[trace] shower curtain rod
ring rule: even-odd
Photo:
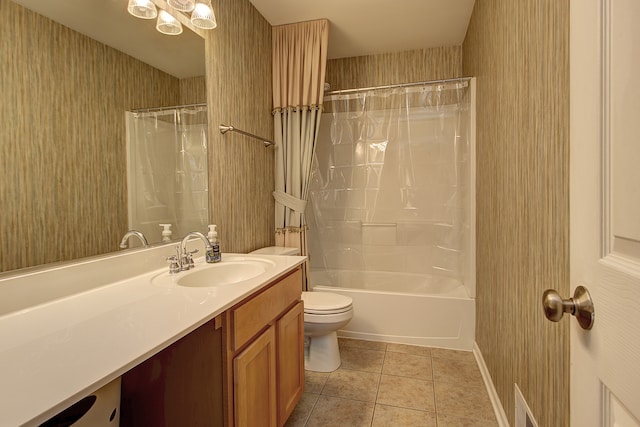
[[[382,89],[386,89],[406,87],[417,86],[431,84],[445,83],[469,81],[472,77],[460,77],[462,78],[457,78],[437,80],[409,83],[389,85],[384,85],[371,87],[339,90],[325,92],[324,96],[328,96],[335,95],[356,93],[365,91]]]
[[[276,144],[274,142],[261,137],[251,133],[238,129],[232,126],[229,126],[222,124],[218,126],[221,134],[224,134],[228,132],[236,132],[249,137],[262,141],[265,147],[272,145]]]
[[[146,108],[131,110],[130,111],[134,113],[139,113],[159,111],[176,109],[180,108],[201,107],[205,107],[208,105],[205,103],[196,103],[192,104],[189,104],[173,106],[161,107]]]

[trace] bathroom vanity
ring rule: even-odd
[[[305,257],[262,256],[223,254],[223,263],[210,265],[199,259],[193,272],[183,272],[169,278],[165,258],[172,254],[173,246],[167,246],[126,254],[120,254],[0,278],[0,363],[3,380],[0,384],[0,411],[3,425],[36,426],[118,377],[122,377],[121,402],[121,425],[171,425],[282,426],[303,393],[303,313],[301,300],[301,265]],[[235,270],[234,263],[250,271],[253,264],[267,266],[237,280],[221,268]],[[208,268],[218,278],[215,286],[205,286],[202,281]]]
[[[284,424],[302,395],[304,383],[303,333],[303,306],[300,299],[302,278],[299,267],[236,304],[161,352],[122,375],[121,427],[146,425],[153,426],[196,425],[225,426],[280,426]]]

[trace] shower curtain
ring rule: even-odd
[[[385,271],[422,274],[464,281],[468,278],[469,234],[473,191],[470,176],[473,166],[470,154],[470,100],[468,79],[366,90],[345,91],[325,96],[324,110],[313,163],[308,214],[311,269],[325,271],[324,278],[332,271]]]
[[[328,43],[328,20],[314,21],[273,27],[273,81],[274,117],[276,148],[276,176],[274,197],[276,201],[276,228],[299,227],[304,224],[304,215],[311,165],[324,90],[324,81]]]
[[[328,21],[324,19],[315,21],[273,27],[273,85],[275,144],[275,208],[276,246],[298,247],[302,255],[307,255],[306,228],[304,216],[307,201],[311,166],[321,114],[328,43]],[[305,290],[308,270],[308,264],[303,265],[305,281],[303,286]]]
[[[162,224],[172,224],[172,239],[181,238],[190,231],[206,232],[209,220],[208,203],[207,140],[207,105],[200,105],[188,107],[173,107],[144,112],[126,112],[128,165],[128,194],[129,228],[138,230],[144,233],[150,243],[161,241]]]

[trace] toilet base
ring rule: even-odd
[[[307,337],[309,340],[309,347],[305,349],[305,370],[317,372],[332,372],[339,368],[341,362],[337,337],[337,333],[334,331],[324,335]]]

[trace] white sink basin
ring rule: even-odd
[[[186,287],[214,287],[227,285],[240,282],[254,278],[264,273],[275,266],[274,262],[269,260],[257,258],[236,258],[231,260],[213,264],[201,263],[197,263],[194,269],[175,274],[163,273],[153,278],[152,283],[159,285],[169,285],[173,284]]]

